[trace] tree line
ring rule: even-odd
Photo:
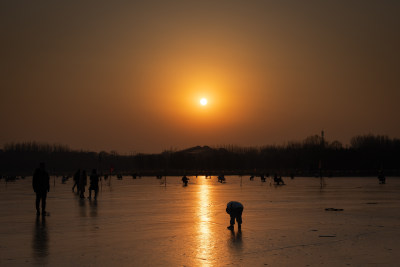
[[[250,174],[272,174],[304,176],[312,176],[320,173],[326,176],[375,176],[379,171],[383,171],[388,175],[400,175],[400,139],[392,138],[387,136],[370,134],[356,136],[350,139],[350,145],[344,146],[338,141],[327,142],[322,135],[309,136],[302,141],[288,143],[280,145],[270,145],[258,147],[244,147],[233,145],[224,145],[215,147],[199,146],[181,150],[166,150],[158,154],[149,154],[139,153],[131,155],[122,155],[115,152],[97,152],[72,150],[66,145],[31,142],[5,144],[0,152],[0,175],[30,175],[40,162],[45,162],[50,173],[54,175],[70,175],[79,168],[89,170],[96,167],[100,173],[107,174],[168,175],[186,175],[217,174],[221,173],[245,175]]]

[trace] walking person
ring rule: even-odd
[[[86,172],[87,171],[83,170],[80,176],[78,184],[78,188],[80,197],[82,200],[84,197],[85,188],[87,184],[87,177]]]
[[[73,178],[74,184],[72,188],[72,192],[74,192],[75,187],[77,187],[77,193],[79,193],[79,185],[78,185],[80,174],[80,170],[79,168],[75,174],[74,174]]]
[[[98,182],[99,184],[99,175],[97,173],[95,168],[94,170],[93,168],[92,173],[90,176],[89,197],[87,198],[91,199],[91,194],[92,190],[96,192],[95,193],[94,200],[97,200],[97,197],[99,189]]]
[[[227,204],[226,212],[230,215],[230,226],[227,227],[227,229],[232,230],[234,229],[235,219],[238,224],[238,228],[239,232],[241,229],[242,219],[243,205],[239,202],[235,201],[232,201],[228,203]]]
[[[33,189],[36,194],[36,207],[37,215],[40,215],[40,203],[41,201],[42,211],[42,215],[45,216],[46,214],[46,204],[47,192],[48,194],[50,188],[49,181],[50,178],[49,175],[45,169],[45,163],[40,163],[40,167],[36,169],[33,176],[32,183]]]

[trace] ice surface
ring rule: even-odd
[[[97,201],[81,200],[71,191],[72,179],[63,185],[60,178],[51,177],[51,188],[47,203],[50,216],[37,217],[35,213],[35,197],[31,185],[31,177],[11,183],[5,183],[4,178],[0,184],[0,266],[39,265],[60,266],[261,266],[395,266],[399,263],[400,237],[400,178],[387,178],[387,184],[379,186],[377,178],[325,178],[326,184],[322,189],[318,178],[284,178],[286,186],[274,186],[269,179],[263,184],[258,177],[252,182],[248,177],[226,176],[227,184],[217,183],[217,178],[191,177],[187,187],[182,186],[180,177],[167,177],[167,186],[153,176],[139,179],[124,176],[121,181],[112,176],[111,181],[102,181],[101,190]],[[229,217],[225,211],[226,203],[233,199],[244,204],[242,232],[238,232],[236,226],[234,232],[228,231]],[[344,209],[343,211],[329,211],[325,208]]]

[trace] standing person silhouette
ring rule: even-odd
[[[232,230],[234,229],[235,220],[235,218],[238,224],[238,228],[239,232],[241,230],[242,218],[243,206],[240,202],[232,201],[228,203],[227,204],[226,212],[230,215],[230,226],[227,227],[227,229]]]
[[[40,215],[40,200],[42,203],[42,215],[45,216],[46,214],[46,202],[47,192],[49,192],[50,187],[49,183],[49,179],[50,179],[49,175],[45,169],[45,163],[41,162],[39,167],[35,171],[33,175],[32,183],[33,189],[36,194],[36,207],[37,215]]]
[[[89,197],[87,198],[91,199],[91,194],[92,190],[96,192],[95,193],[94,200],[97,200],[97,197],[99,189],[98,183],[99,181],[99,176],[96,171],[96,169],[93,169],[91,174],[90,177],[89,195]]]

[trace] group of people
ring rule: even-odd
[[[82,170],[82,172],[79,168],[73,177],[74,183],[74,184],[71,191],[75,192],[75,186],[77,189],[77,195],[78,193],[81,199],[85,198],[85,196],[84,195],[87,183],[87,175],[85,170]],[[94,198],[96,201],[98,193],[99,189],[99,184],[100,178],[98,174],[97,173],[96,169],[93,169],[91,174],[90,176],[89,197],[87,198],[91,199],[92,193],[94,190],[95,194]]]
[[[277,185],[285,185],[285,184],[281,176],[278,177],[276,173],[274,176],[274,183]]]
[[[33,189],[36,194],[36,207],[37,215],[41,214],[44,216],[47,214],[46,209],[46,202],[47,194],[50,190],[50,178],[48,173],[45,168],[45,164],[40,162],[40,166],[35,171],[33,175],[32,182]],[[238,224],[238,230],[241,231],[242,218],[243,206],[240,202],[232,201],[227,204],[226,212],[230,215],[230,224],[227,228],[233,232],[234,229],[235,220]],[[87,178],[86,171],[78,169],[78,170],[74,175],[74,184],[72,188],[73,193],[76,186],[77,188],[77,192],[81,198],[84,198],[85,188],[87,184]],[[98,195],[99,187],[98,185],[100,178],[97,172],[94,168],[90,176],[89,199],[91,199],[91,192],[95,191],[94,199],[96,200]],[[189,180],[186,175],[181,179],[187,186],[187,181]],[[41,205],[42,210],[40,210],[40,201]]]
[[[34,172],[32,180],[32,185],[33,189],[36,194],[36,214],[45,216],[47,215],[46,208],[46,204],[47,194],[50,190],[50,177],[48,173],[45,168],[45,163],[40,163],[39,167]],[[79,194],[80,198],[84,198],[85,188],[87,184],[87,177],[86,172],[79,169],[74,175],[74,184],[72,188],[73,193],[76,186],[77,188],[77,194]],[[91,199],[92,190],[95,194],[94,199],[96,200],[98,195],[99,187],[99,182],[100,178],[97,172],[94,168],[90,176],[89,199]]]
[[[222,183],[226,182],[225,176],[223,175],[219,175],[218,178],[218,182]]]
[[[285,185],[284,180],[283,182],[282,176],[277,177],[279,176],[276,173],[273,178],[274,183],[277,185]],[[260,175],[261,182],[266,182],[266,178],[270,177],[269,176],[269,174],[263,175],[264,174]],[[253,181],[255,176],[253,175],[249,177],[250,181]],[[295,178],[294,177],[292,174],[291,179]]]
[[[274,183],[277,185],[285,185],[284,180],[283,182],[282,176],[277,177],[279,176],[276,173],[273,178]],[[216,178],[218,178],[218,182],[222,183],[226,182],[225,176],[224,175],[220,175]],[[184,186],[187,186],[189,179],[185,174],[182,178],[182,183],[183,181]],[[265,175],[260,175],[260,178],[262,182],[266,182],[266,177],[269,177],[269,174]],[[254,179],[254,175],[250,176],[250,181],[253,181]],[[206,178],[207,180],[207,175]]]
[[[45,164],[40,162],[40,166],[34,171],[32,182],[33,189],[36,194],[36,214],[45,216],[47,214],[46,209],[46,202],[47,194],[50,190],[50,178],[48,173],[45,169]],[[233,231],[235,222],[236,221],[238,225],[238,230],[241,231],[243,206],[240,202],[234,201],[230,201],[227,205],[226,211],[230,216],[230,225],[226,228]],[[77,194],[79,194],[80,198],[84,198],[85,189],[87,184],[87,175],[85,170],[78,169],[73,178],[75,180],[72,189],[73,193],[76,186],[77,188]],[[98,195],[100,178],[95,168],[90,175],[89,198],[90,199],[93,190],[95,193],[94,199],[96,200]],[[283,180],[275,174],[273,179],[276,184],[284,184]],[[381,171],[378,177],[380,183],[385,184],[385,177]],[[182,181],[186,187],[189,179],[185,174],[182,178]],[[217,180],[222,182],[226,178],[222,175],[220,175]],[[265,176],[261,174],[261,180],[265,180]],[[250,176],[250,180],[253,180],[254,176]]]
[[[189,178],[185,175],[184,175],[181,180],[182,180],[184,186],[187,186],[188,184]],[[220,175],[216,178],[218,178],[218,182],[223,183],[226,181],[226,180],[224,175]],[[207,178],[207,175],[206,178],[207,179],[211,179],[211,175],[210,178]],[[197,179],[197,176],[196,177]]]

